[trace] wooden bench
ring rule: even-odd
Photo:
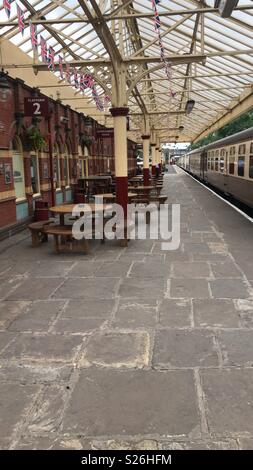
[[[50,234],[54,236],[54,244],[56,253],[65,252],[80,252],[88,253],[90,250],[88,240],[84,236],[88,236],[88,232],[83,232],[83,237],[80,241],[74,238],[72,232],[72,225],[47,225],[45,228],[45,233]]]
[[[32,246],[35,247],[39,246],[40,243],[48,240],[48,236],[45,232],[45,227],[54,222],[51,220],[42,220],[44,221],[39,221],[31,223],[28,227],[31,233],[32,241]]]

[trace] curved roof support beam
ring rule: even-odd
[[[161,69],[165,67],[163,63],[159,63],[159,65],[154,66],[149,69],[144,71],[138,75],[136,76],[128,90],[127,95],[128,100],[134,88],[146,75]],[[193,62],[199,62],[203,63],[203,60],[205,60],[205,56],[196,55],[194,58],[194,55],[193,55],[186,57],[183,55],[180,56],[171,58],[172,65],[187,64]]]
[[[113,106],[122,106],[126,105],[125,101],[127,101],[123,95],[126,94],[126,70],[123,61],[123,59],[117,47],[108,25],[105,23],[103,15],[100,9],[95,0],[90,0],[90,3],[94,11],[95,15],[94,17],[89,8],[86,4],[85,0],[78,0],[80,5],[88,19],[93,27],[106,50],[109,55],[111,60],[111,64],[113,72],[112,77],[113,78],[112,82],[112,101]]]

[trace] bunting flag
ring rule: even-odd
[[[41,35],[40,37],[41,54],[42,61],[45,63],[49,62],[48,61],[47,52],[47,44],[45,40]]]
[[[17,8],[18,24],[19,30],[21,33],[23,37],[25,27],[24,20],[24,13],[22,9],[20,8],[18,4],[17,3]]]
[[[58,57],[59,65],[60,78],[63,79],[64,79],[63,66],[63,60],[62,56],[59,55]]]
[[[154,20],[155,22],[155,27],[156,29],[160,29],[161,27],[160,17],[159,16],[157,12],[156,11]]]
[[[84,91],[84,74],[82,73],[80,74],[79,87],[81,91]]]
[[[104,101],[105,107],[108,106],[108,105],[111,101],[110,97],[106,95],[104,97]]]
[[[71,77],[72,73],[71,71],[70,64],[68,63],[66,63],[66,79],[69,84],[71,84]]]
[[[30,23],[30,33],[31,39],[32,49],[37,51],[38,49],[38,42],[37,29],[36,25],[32,24],[31,20]]]
[[[12,0],[3,0],[3,4],[6,14],[9,20],[11,13],[11,4]]]
[[[95,102],[96,106],[99,111],[104,111],[104,107],[102,102],[97,92],[95,85],[93,85],[92,90],[92,95]]]
[[[90,88],[92,89],[94,85],[94,79],[92,75],[90,74],[85,74],[84,77],[84,88]]]
[[[54,50],[52,46],[49,47],[48,56],[48,69],[52,71],[56,70],[55,69],[55,54]]]
[[[159,15],[157,8],[157,6],[160,2],[160,0],[151,0],[152,6],[154,13],[154,20],[155,28],[158,38],[158,42],[160,49],[160,58],[164,65],[166,74],[168,79],[170,88],[169,93],[170,98],[174,98],[176,95],[176,91],[175,93],[172,89],[172,70],[171,63],[166,60],[165,55],[165,50],[162,39],[161,31],[161,23]]]

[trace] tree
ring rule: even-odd
[[[218,140],[249,128],[253,126],[253,109],[235,119],[216,131],[209,134],[203,138],[196,142],[191,144],[187,150],[193,150],[209,144]]]

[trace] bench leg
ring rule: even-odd
[[[59,253],[60,249],[59,251],[59,240],[58,235],[54,235],[54,245],[56,253]]]
[[[32,246],[35,247],[39,246],[40,242],[39,236],[37,232],[33,231],[31,232],[32,242]]]

